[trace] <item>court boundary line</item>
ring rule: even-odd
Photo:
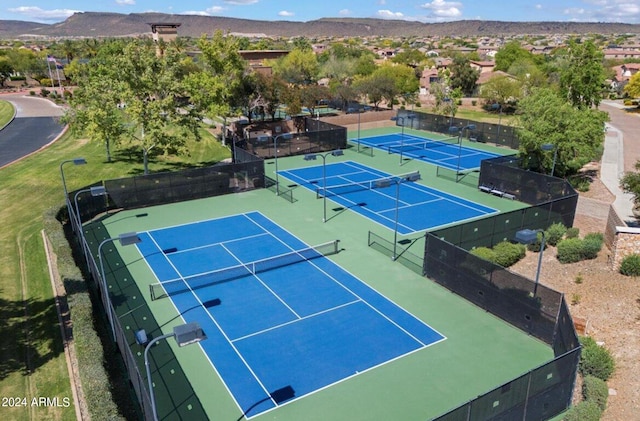
[[[427,344],[417,338],[370,303],[327,272],[312,261],[306,261],[316,268],[335,283],[358,299],[350,304],[362,302],[421,346],[411,351],[407,352],[331,383],[316,389],[302,396],[296,397],[281,403],[276,402],[254,371],[232,342],[239,339],[232,340],[208,311],[198,296],[190,287],[188,292],[192,294],[194,298],[230,345],[235,353],[265,394],[265,399],[271,401],[272,407],[249,417],[233,393],[200,342],[198,345],[229,395],[244,418],[248,420],[261,415],[268,413],[288,404],[312,395],[362,374],[388,364],[412,354],[423,350],[448,339],[447,337],[403,307],[330,259],[326,256],[322,256],[338,268],[346,273],[365,287],[389,302],[416,321],[425,326],[441,338]],[[156,231],[194,224],[198,222],[213,220],[219,220],[236,216],[242,216],[263,230],[265,235],[270,235],[292,251],[296,251],[281,238],[276,235],[250,216],[252,214],[257,214],[266,219],[285,234],[305,244],[306,243],[283,227],[258,211],[248,212],[225,216],[160,228],[156,228],[151,231]],[[150,230],[140,232],[147,234],[157,249],[163,254],[165,258],[178,275],[184,279],[179,271],[168,258],[152,235]],[[156,274],[143,253],[138,249],[149,269],[158,282],[160,282]],[[175,302],[171,298],[171,304],[180,318],[185,321],[182,311],[177,307]],[[301,320],[293,320],[288,323],[293,323]],[[241,238],[250,238],[254,236],[247,236]],[[335,307],[329,310],[334,310],[339,307]]]

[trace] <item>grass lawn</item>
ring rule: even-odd
[[[9,102],[4,100],[0,100],[0,128],[4,127],[13,117],[14,111],[13,105]]]
[[[43,213],[52,208],[57,209],[63,206],[64,200],[61,179],[60,162],[77,157],[84,157],[88,163],[82,166],[64,165],[64,174],[68,189],[72,191],[100,180],[131,176],[142,172],[141,154],[129,156],[113,151],[114,162],[106,164],[104,146],[78,139],[67,133],[53,145],[41,152],[0,170],[0,226],[4,227],[0,241],[0,335],[3,339],[0,344],[0,397],[14,398],[12,407],[2,407],[2,413],[7,420],[75,420],[75,413],[66,363],[41,234],[43,227]],[[229,150],[221,146],[207,130],[203,129],[204,140],[189,145],[190,156],[184,158],[162,157],[150,161],[150,171],[157,172],[203,162],[210,164],[230,156]],[[32,406],[32,398],[58,398],[59,405]],[[0,128],[5,115],[13,114],[10,104],[0,100]],[[68,398],[72,405],[64,407],[63,398]]]

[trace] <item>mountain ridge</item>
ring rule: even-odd
[[[267,21],[224,17],[155,13],[139,13],[125,14],[101,12],[78,12],[61,22],[54,24],[45,24],[33,22],[9,20],[0,20],[0,38],[59,38],[136,36],[150,33],[150,23],[179,23],[178,36],[199,37],[204,34],[210,35],[219,30],[228,33],[237,33],[279,37],[358,37],[381,36],[385,37],[416,36],[500,36],[558,34],[640,34],[640,24],[597,22],[564,22],[560,21],[528,22],[477,20],[466,20],[435,23],[369,18],[352,18],[328,17],[306,22],[288,21]]]

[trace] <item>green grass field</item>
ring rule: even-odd
[[[13,117],[15,112],[12,104],[7,101],[0,100],[0,128],[4,127]]]
[[[43,214],[64,205],[60,168],[61,161],[83,156],[89,164],[82,166],[64,165],[64,175],[70,191],[103,179],[119,178],[141,173],[142,169],[141,156],[127,157],[114,152],[115,162],[105,163],[104,146],[66,134],[46,150],[0,170],[0,225],[4,228],[0,241],[0,335],[3,339],[0,345],[0,397],[17,399],[13,405],[1,408],[6,420],[75,420],[74,406],[31,406],[33,397],[69,399],[73,402],[67,368],[41,234],[43,227]],[[206,137],[199,143],[190,145],[191,156],[177,161],[169,158],[152,160],[150,167],[153,172],[206,162],[211,163],[229,157],[228,149],[221,147],[208,132],[203,130]],[[4,117],[13,115],[13,109],[0,100],[0,128]]]

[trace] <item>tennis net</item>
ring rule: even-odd
[[[365,181],[348,183],[324,187],[316,187],[316,197],[318,198],[338,196],[365,190],[370,190],[388,187],[393,184],[395,180],[404,178],[414,173],[407,173],[409,174],[396,175]]]
[[[175,279],[152,284],[150,286],[150,294],[152,300],[156,300],[184,292],[190,291],[216,284],[233,280],[306,261],[319,257],[326,256],[338,253],[338,246],[339,240],[333,241],[267,258],[258,260],[183,278]]]
[[[416,141],[415,140],[397,143],[392,144],[387,146],[387,150],[389,154],[402,152],[404,153],[413,151],[418,150],[423,150],[436,147],[440,147],[450,145],[456,145],[458,142],[458,137],[451,137],[438,140],[428,139]]]

